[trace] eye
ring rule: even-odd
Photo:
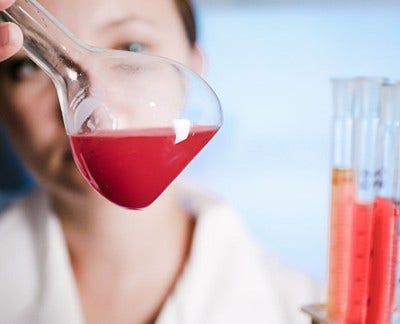
[[[4,71],[6,75],[11,81],[16,82],[20,82],[26,80],[32,79],[40,70],[38,66],[28,58],[16,58],[4,63]]]
[[[132,42],[130,43],[125,44],[120,48],[123,50],[134,52],[140,52],[144,51],[145,47],[144,44],[143,44],[139,42]]]

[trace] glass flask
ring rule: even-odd
[[[175,61],[156,56],[94,47],[84,43],[71,33],[35,0],[17,0],[12,6],[0,13],[1,20],[13,22],[21,27],[24,37],[23,48],[31,59],[50,76],[56,88],[66,132],[69,137],[75,161],[82,174],[95,190],[116,204],[131,209],[141,209],[152,203],[217,132],[222,124],[222,110],[217,96],[207,83],[195,73]]]

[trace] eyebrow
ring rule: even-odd
[[[99,28],[100,31],[102,31],[106,30],[110,28],[114,28],[139,21],[142,22],[147,22],[136,15],[129,15],[124,17],[115,19],[112,20],[107,23]]]

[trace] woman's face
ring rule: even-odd
[[[72,159],[69,145],[61,117],[58,101],[54,87],[49,78],[40,70],[33,66],[23,53],[19,54],[1,65],[0,72],[0,117],[22,159],[37,179],[50,189],[60,189],[86,190],[87,185],[77,171]],[[191,46],[187,39],[182,20],[173,0],[70,0],[66,1],[54,0],[40,0],[41,4],[45,7],[76,35],[88,44],[101,47],[146,52],[172,58],[200,72],[201,68],[201,57],[195,47]]]

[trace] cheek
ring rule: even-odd
[[[58,100],[52,83],[48,80],[41,80],[32,84],[22,84],[9,89],[4,99],[6,101],[4,105],[4,117],[5,125],[8,130],[12,140],[15,144],[17,149],[24,157],[30,160],[41,160],[48,157],[48,152],[55,143],[62,138],[65,137],[65,133],[58,104]]]
[[[177,40],[173,41],[172,41],[167,44],[160,44],[156,54],[159,55],[169,58],[182,64],[192,69],[191,64],[190,48],[184,43],[180,42]]]

